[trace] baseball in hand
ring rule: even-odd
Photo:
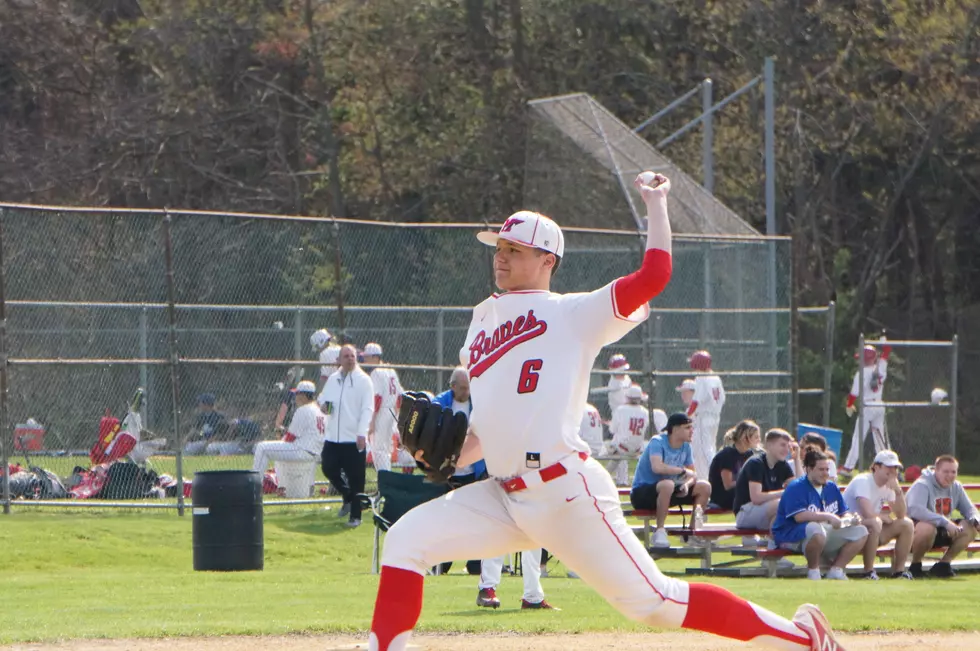
[[[668,178],[661,174],[648,171],[644,171],[637,176],[634,182],[634,186],[638,189],[645,198],[661,194],[666,194],[670,189],[670,183]]]

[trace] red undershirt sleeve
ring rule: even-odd
[[[626,317],[661,293],[669,281],[672,273],[672,258],[670,253],[661,249],[648,249],[645,254],[641,267],[636,271],[615,281],[613,288],[614,302],[619,315]]]

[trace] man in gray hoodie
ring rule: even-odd
[[[915,522],[912,550],[912,561],[908,571],[915,577],[924,576],[921,562],[924,554],[934,547],[948,547],[941,560],[933,565],[928,574],[944,578],[956,576],[949,563],[974,540],[980,527],[980,516],[968,496],[961,483],[957,481],[958,461],[951,455],[942,455],[935,460],[934,469],[925,469],[919,479],[914,482],[907,495],[908,514]],[[951,519],[953,509],[958,510],[963,519]]]

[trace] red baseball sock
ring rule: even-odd
[[[369,651],[402,651],[406,648],[411,632],[418,620],[422,608],[423,590],[423,576],[414,572],[384,565],[381,571],[379,588],[372,621],[369,647]]]
[[[682,627],[698,630],[733,639],[747,641],[763,638],[768,639],[756,641],[778,649],[811,649],[809,635],[792,622],[737,596],[721,587],[710,584],[692,583],[690,587],[688,606]]]

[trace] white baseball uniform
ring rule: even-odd
[[[608,397],[608,401],[610,412],[610,418],[614,414],[616,409],[626,403],[626,391],[632,384],[632,379],[628,374],[621,378],[611,376],[607,385]]]
[[[865,366],[855,373],[850,396],[859,397],[861,388],[860,383],[864,384],[863,389],[864,407],[859,406],[858,417],[855,422],[850,449],[843,467],[849,469],[854,469],[858,463],[860,447],[864,444],[865,437],[860,438],[860,422],[864,420],[864,435],[872,433],[876,452],[887,449],[887,430],[885,420],[886,409],[883,405],[883,386],[887,377],[888,360],[880,357],[874,365]]]
[[[339,367],[339,356],[341,348],[335,344],[331,344],[319,352],[319,360],[321,364],[320,378],[321,386]]]
[[[265,441],[255,444],[253,470],[264,473],[270,461],[290,461],[309,460],[315,463],[319,458],[326,430],[326,418],[316,401],[297,408],[287,430],[280,441]]]
[[[610,424],[610,431],[613,436],[610,446],[610,453],[616,455],[639,456],[643,450],[649,429],[650,419],[649,411],[643,405],[625,404],[616,409]],[[608,469],[619,487],[630,485],[629,472],[629,462],[625,460],[610,461]]]
[[[710,464],[717,450],[717,437],[721,412],[725,402],[725,391],[720,377],[716,375],[700,375],[695,378],[695,386],[692,402],[697,404],[692,414],[694,429],[692,442],[695,470],[698,479],[708,480]]]
[[[370,376],[374,389],[374,404],[376,414],[374,424],[374,434],[370,444],[372,452],[374,466],[376,470],[390,470],[392,452],[394,448],[393,437],[397,432],[397,412],[400,396],[403,392],[397,373],[394,369],[383,367],[377,367],[372,370]]]
[[[588,444],[592,456],[600,456],[605,450],[603,422],[597,408],[591,404],[586,404],[578,435]]]
[[[650,626],[698,628],[781,649],[810,649],[809,636],[795,624],[715,586],[688,583],[663,575],[624,517],[617,488],[603,466],[588,455],[589,447],[578,435],[585,404],[591,367],[601,348],[621,338],[649,315],[646,303],[629,316],[618,313],[613,283],[591,293],[559,295],[548,291],[516,291],[493,296],[476,307],[460,358],[470,375],[473,409],[470,425],[478,437],[491,479],[467,485],[412,509],[392,526],[385,539],[379,596],[395,585],[422,577],[433,565],[457,558],[492,558],[516,549],[546,548],[625,615]],[[368,647],[373,651],[403,651],[407,646],[415,616],[376,610]],[[729,613],[721,621],[716,613]]]

